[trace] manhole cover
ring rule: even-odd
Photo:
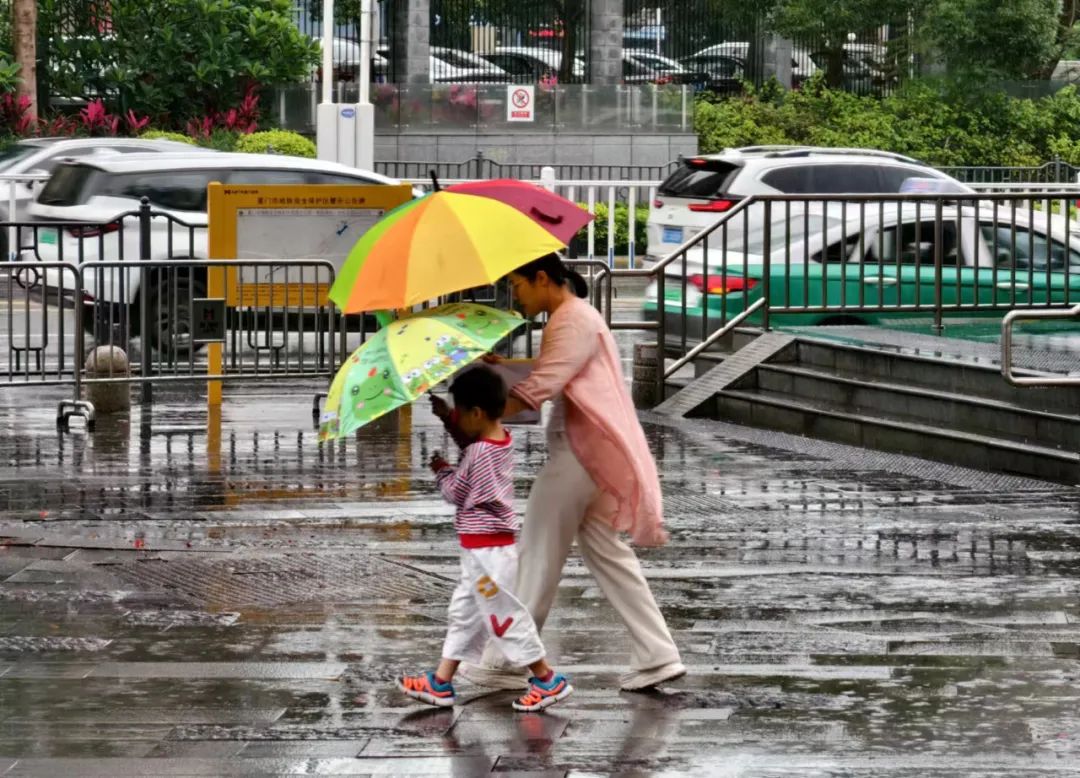
[[[169,559],[151,559],[113,567],[110,571],[139,588],[165,590],[186,601],[219,609],[233,609],[264,606],[269,607],[309,601],[362,603],[411,602],[449,597],[455,582],[387,558],[364,554],[319,552],[266,555],[241,559],[210,559],[185,556]]]

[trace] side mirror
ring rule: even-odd
[[[45,177],[49,175],[47,171],[40,169],[35,169],[27,171],[26,175]],[[27,181],[26,185],[28,189],[33,190],[38,182],[34,181]]]

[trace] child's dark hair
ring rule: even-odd
[[[462,409],[477,408],[481,409],[489,419],[496,420],[502,417],[505,410],[507,399],[507,388],[501,376],[487,366],[480,365],[469,369],[459,374],[452,383],[449,390],[454,400],[455,407]]]
[[[535,281],[538,273],[542,270],[554,284],[561,286],[570,283],[576,296],[584,299],[588,294],[588,287],[586,281],[580,274],[566,266],[559,255],[555,253],[550,253],[532,261],[512,272],[525,278],[531,282]]]

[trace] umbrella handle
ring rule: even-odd
[[[433,186],[433,191],[437,192],[441,191],[441,185],[439,184],[435,170],[429,170],[429,174],[432,180]]]
[[[559,224],[563,222],[564,218],[562,215],[551,216],[540,211],[537,207],[533,206],[530,210],[530,214],[533,215],[542,221],[551,224]]]

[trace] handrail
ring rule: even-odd
[[[1031,377],[1019,377],[1014,374],[1012,368],[1012,325],[1016,320],[1037,319],[1064,319],[1080,317],[1080,304],[1068,309],[1043,309],[1024,311],[1019,310],[1008,313],[1002,320],[1001,355],[1001,369],[1002,375],[1008,383],[1018,387],[1033,386],[1045,387],[1054,386],[1080,386],[1080,376],[1058,376],[1042,375]]]
[[[706,339],[692,349],[685,355],[664,371],[664,379],[669,378],[720,339],[730,333],[748,317],[767,304],[767,299],[762,297],[731,320],[723,327],[713,333]]]

